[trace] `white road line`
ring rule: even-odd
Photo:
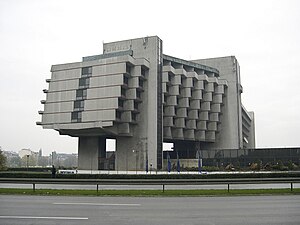
[[[88,218],[86,217],[43,217],[27,216],[0,216],[0,219],[44,219],[61,220],[88,220]]]
[[[55,205],[82,205],[97,206],[141,206],[141,204],[119,204],[103,203],[75,203],[77,202],[73,203],[69,202],[70,203],[52,203]]]

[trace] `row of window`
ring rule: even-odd
[[[87,88],[89,87],[90,83],[90,78],[89,78],[92,74],[92,67],[83,67],[81,71],[81,78],[79,78],[79,86],[77,90],[76,91],[76,99],[74,102],[73,108],[74,110],[71,114],[71,122],[81,122],[82,120],[82,112],[84,109],[84,100],[88,99],[87,98]]]

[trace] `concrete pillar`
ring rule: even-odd
[[[115,170],[120,171],[145,171],[146,165],[147,155],[146,144],[145,140],[139,138],[133,137],[132,138],[126,137],[117,137],[116,140],[116,161]]]
[[[105,159],[106,157],[106,138],[104,137],[99,137],[91,136],[89,137],[79,137],[78,152],[78,167],[79,169],[90,170],[96,170],[101,169],[100,166],[99,159]]]

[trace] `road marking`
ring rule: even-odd
[[[0,219],[45,219],[62,220],[88,220],[88,218],[86,217],[43,217],[27,216],[0,216]]]
[[[55,205],[82,205],[97,206],[141,206],[141,204],[119,204],[103,203],[73,203],[69,202],[71,203],[52,203]]]

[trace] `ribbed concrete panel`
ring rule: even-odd
[[[203,131],[207,130],[207,122],[203,120],[204,121],[198,120],[197,123],[197,130],[203,130]]]
[[[121,74],[126,73],[126,63],[118,63],[114,64],[109,64],[97,66],[93,66],[93,76],[106,76],[112,74]]]
[[[73,90],[77,89],[78,85],[78,79],[73,79],[69,80],[65,80],[57,81],[53,82],[53,81],[49,83],[49,87],[48,92],[65,91],[75,89]]]
[[[210,131],[217,131],[217,122],[208,122],[207,125],[207,130]]]
[[[213,103],[215,104],[211,104],[211,112],[220,113],[221,111],[221,104],[217,103]]]
[[[188,129],[184,130],[184,138],[185,140],[189,140],[194,141],[195,139],[195,137],[194,130],[186,130]]]
[[[195,140],[200,141],[205,141],[205,131],[201,130],[197,130],[196,132],[195,130]]]
[[[219,120],[219,113],[209,113],[209,120],[211,121],[218,122]]]
[[[118,124],[118,132],[121,136],[122,134],[129,135],[130,133],[130,128],[129,123],[120,123],[122,124]]]
[[[109,76],[91,77],[90,79],[90,83],[89,87],[91,88],[100,87],[115,86],[119,86],[123,85],[123,74],[113,74]]]
[[[190,109],[188,111],[188,119],[198,119],[198,110],[196,109],[191,109],[191,106]]]
[[[175,107],[173,106],[165,106],[164,111],[164,116],[166,117],[171,116],[175,116]]]
[[[203,98],[202,95],[202,90],[198,89],[200,90],[193,90],[192,93],[192,99],[199,100],[201,100]]]
[[[115,110],[111,109],[112,110],[104,110],[90,111],[86,111],[82,112],[82,122],[100,121],[114,121],[116,119],[115,116]]]
[[[187,121],[186,119],[186,128],[189,129],[197,129],[196,120],[192,120],[188,119]]]
[[[121,97],[121,87],[119,86],[113,86],[111,87],[106,87],[98,88],[88,89],[87,92],[88,99],[99,98],[117,97]]]
[[[204,121],[209,120],[209,115],[208,111],[201,111],[199,114],[199,120],[203,120]]]
[[[53,71],[52,74],[51,78],[51,82],[58,81],[74,79],[79,79],[81,76],[81,68],[79,64],[77,64],[77,68],[70,69],[66,70]]]
[[[84,109],[89,111],[90,110],[95,110],[112,109],[117,109],[118,107],[118,98],[111,98],[107,99],[97,99],[85,100],[84,105]]]
[[[42,121],[43,124],[52,124],[56,123],[54,124],[67,123],[71,123],[71,114],[69,113],[58,113],[60,114],[54,113],[56,114],[43,114]]]
[[[183,129],[181,128],[175,128],[177,129],[172,129],[172,137],[175,139],[184,140]]]
[[[193,100],[193,99],[189,101],[189,109],[194,109],[199,110],[201,106],[200,101],[201,100]]]
[[[73,101],[76,100],[76,90],[72,90],[68,91],[56,92],[47,93],[46,103],[60,102],[65,101],[65,102],[69,101]]]
[[[174,121],[173,117],[165,116],[163,122],[165,124],[162,124],[166,127],[173,127],[174,125]]]
[[[164,134],[164,138],[171,139],[172,139],[172,136],[171,127],[164,127],[163,130]]]
[[[185,128],[186,124],[185,126],[185,118],[175,118],[175,127],[180,128]]]
[[[44,108],[44,112],[51,113],[56,113],[71,112],[73,109],[73,101],[69,101],[71,102],[65,102],[53,103],[49,103],[45,104]]]

